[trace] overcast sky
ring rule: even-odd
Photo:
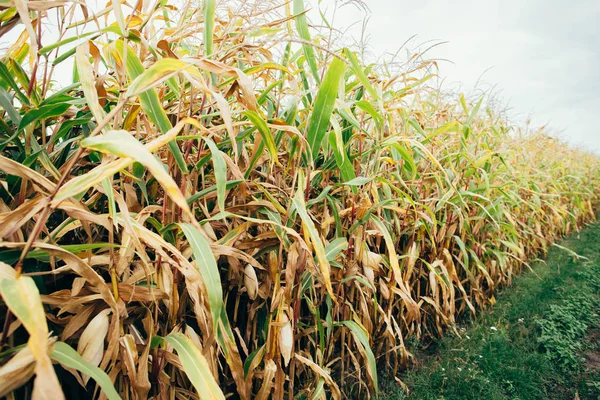
[[[350,4],[337,9],[334,25],[341,30],[366,17],[371,18],[367,27],[370,50],[375,55],[394,52],[411,36],[417,35],[412,47],[430,40],[449,42],[434,48],[428,52],[429,58],[446,59],[452,62],[440,62],[440,76],[445,78],[445,86],[456,88],[459,84],[464,92],[470,92],[481,76],[484,90],[493,86],[511,109],[509,113],[515,120],[523,121],[531,116],[536,126],[547,124],[553,132],[575,144],[600,154],[600,0],[427,0],[415,1],[393,0],[367,0],[369,13]],[[310,17],[313,23],[319,23],[318,0],[308,0],[306,5],[313,8]],[[345,36],[360,40],[362,25],[358,23],[348,30]],[[335,0],[322,0],[320,8],[331,12]]]

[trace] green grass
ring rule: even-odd
[[[481,314],[468,326],[459,328],[460,337],[453,335],[439,341],[433,354],[421,357],[422,365],[401,377],[410,390],[409,399],[528,399],[575,399],[576,392],[581,399],[599,399],[600,379],[597,372],[586,371],[583,355],[595,345],[586,338],[590,327],[598,328],[599,322],[597,313],[600,303],[600,224],[595,224],[568,238],[560,244],[587,258],[580,261],[564,250],[554,247],[550,250],[545,264],[539,261],[533,265],[535,273],[527,272],[514,280],[514,284],[499,295],[497,305]],[[408,398],[389,375],[382,383],[381,399],[403,399]]]

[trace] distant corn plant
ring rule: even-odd
[[[428,340],[453,327],[457,315],[473,313],[494,301],[494,292],[551,242],[594,218],[599,194],[598,157],[570,148],[542,132],[521,132],[481,100],[445,95],[428,84],[434,64],[416,57],[395,75],[381,72],[347,48],[338,49],[309,25],[303,0],[288,2],[179,3],[111,0],[104,9],[89,9],[84,2],[14,0],[0,2],[0,35],[23,29],[0,58],[0,277],[1,311],[0,396],[41,399],[82,398],[180,399],[267,398],[370,396],[377,392],[377,365],[389,365],[395,371],[413,358],[403,343],[407,337]],[[72,62],[73,83],[61,88],[56,81]],[[45,38],[45,21],[53,21],[59,38],[50,44]]]

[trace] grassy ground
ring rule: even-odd
[[[561,245],[588,259],[579,259],[563,249],[554,247],[550,250],[545,264],[541,262],[534,264],[535,273],[528,272],[514,280],[514,284],[500,295],[494,308],[482,313],[468,326],[459,329],[461,336],[449,336],[439,342],[434,353],[421,359],[421,366],[401,377],[410,390],[409,399],[524,399],[590,399],[600,399],[600,325],[597,313],[600,307],[600,224],[596,224],[564,240]],[[405,393],[390,377],[382,379],[381,399],[406,399]]]

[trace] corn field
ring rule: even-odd
[[[332,29],[309,26],[304,1],[170,2],[166,0],[114,0],[95,8],[82,2],[4,0],[0,2],[0,36],[17,33],[18,40],[2,44],[0,75],[0,397],[46,399],[78,398],[167,399],[368,398],[378,394],[378,370],[389,369],[395,374],[412,363],[406,340],[427,342],[455,328],[456,321],[494,303],[494,293],[554,241],[595,218],[600,190],[599,157],[570,147],[540,130],[518,127],[485,99],[446,93],[435,84],[437,64],[416,54],[397,67],[364,63],[359,52],[337,46]],[[58,40],[46,40],[49,26],[58,33]],[[67,85],[60,85],[66,70],[71,76]]]

